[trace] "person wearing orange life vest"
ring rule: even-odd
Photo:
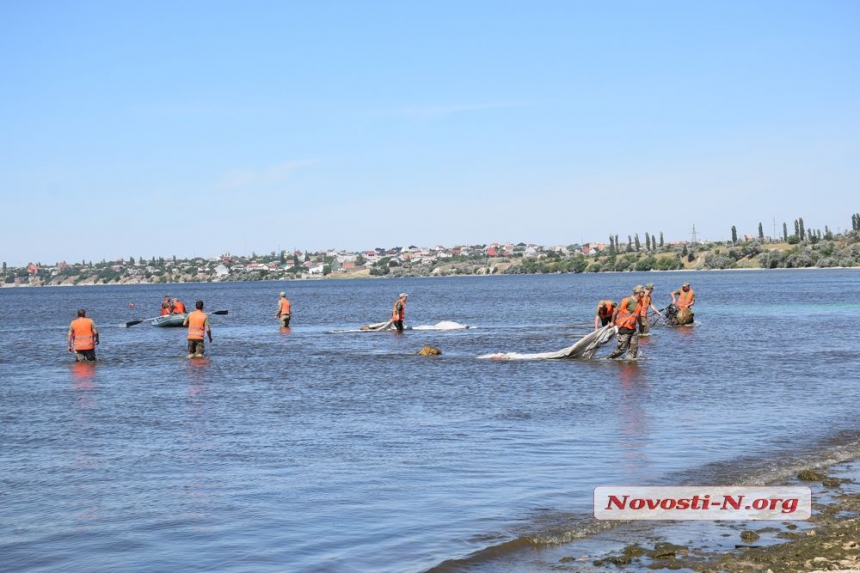
[[[183,314],[187,312],[187,310],[183,302],[178,299],[174,297],[171,312],[171,314]]]
[[[690,287],[690,282],[685,282],[680,289],[676,290],[671,293],[672,303],[680,310],[692,307],[695,303],[695,293]],[[676,295],[677,297],[677,303],[676,300]]]
[[[76,362],[87,362],[96,361],[95,348],[99,343],[99,334],[92,319],[86,317],[86,312],[84,308],[77,311],[77,318],[71,322],[67,335],[69,353],[74,352]]]
[[[161,314],[162,316],[171,314],[172,309],[172,305],[169,296],[165,296],[163,301],[161,305]]]
[[[391,320],[398,332],[403,332],[404,328],[403,323],[405,319],[405,306],[407,299],[407,293],[401,293],[393,306],[392,315]]]
[[[594,328],[596,331],[600,327],[608,325],[611,322],[612,316],[617,306],[615,302],[610,300],[601,300],[598,305],[594,322]]]
[[[654,287],[654,283],[649,283],[644,288],[639,307],[638,317],[639,333],[644,335],[649,333],[650,327],[648,320],[648,313],[649,309],[653,309],[658,315],[662,316],[661,312],[652,304],[652,294]]]
[[[183,326],[188,326],[188,358],[202,357],[205,351],[204,342],[204,335],[208,335],[209,343],[213,340],[208,317],[203,311],[204,304],[202,300],[197,300],[195,304],[196,310],[187,315],[183,322]]]
[[[280,319],[280,324],[282,328],[288,328],[290,323],[291,315],[291,303],[286,297],[284,292],[280,292],[280,296],[276,317]]]
[[[617,327],[617,335],[618,341],[616,349],[607,357],[611,359],[617,358],[626,352],[625,358],[636,358],[638,351],[638,335],[636,331],[638,320],[638,308],[644,289],[640,284],[634,287],[632,296],[624,298],[614,312],[611,323]]]

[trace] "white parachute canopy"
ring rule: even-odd
[[[407,326],[404,330],[437,330],[441,331],[452,330],[460,330],[474,328],[470,326],[453,321],[442,321],[432,325]],[[336,333],[349,332],[375,332],[393,330],[395,329],[393,321],[387,321],[385,322],[375,323],[363,326],[358,329],[352,330],[345,330],[331,331]]]
[[[481,359],[512,360],[564,359],[590,359],[598,349],[615,335],[615,326],[607,325],[585,336],[571,346],[554,352],[525,354],[517,353],[501,353],[481,355],[477,358]]]

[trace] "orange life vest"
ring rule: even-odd
[[[405,320],[405,303],[399,299],[394,303],[392,318],[393,321],[401,321]]]
[[[176,300],[178,301],[174,302],[173,309],[173,313],[179,314],[187,312],[186,308],[183,302]]]
[[[289,300],[285,298],[281,298],[279,303],[280,307],[279,311],[281,316],[291,314],[291,304]]]
[[[650,295],[644,294],[639,302],[638,313],[639,316],[645,316],[647,317],[649,309],[651,305],[652,299]]]
[[[616,308],[614,304],[608,302],[603,305],[598,307],[598,311],[597,313],[600,318],[610,318],[615,308]]]
[[[631,312],[628,307],[633,297],[626,297],[621,301],[616,318],[615,323],[619,329],[624,328],[631,330],[635,330],[637,323],[637,315],[638,307]]]
[[[71,322],[71,329],[73,334],[74,346],[74,351],[92,350],[95,348],[94,343],[94,327],[92,319],[80,317]]]
[[[162,316],[170,314],[170,307],[169,303],[162,303],[161,312]]]
[[[680,309],[684,309],[689,307],[693,301],[694,295],[694,291],[691,289],[685,292],[682,288],[679,293],[678,298],[677,307]]]
[[[188,324],[188,340],[204,340],[205,328],[205,323],[207,319],[207,315],[201,310],[195,310],[187,316]]]

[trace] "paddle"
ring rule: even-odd
[[[160,315],[160,316],[144,319],[135,320],[127,322],[123,326],[127,328],[141,323],[146,322],[160,318],[168,315]],[[230,312],[227,310],[218,310],[208,314],[217,315],[226,315]]]
[[[123,326],[127,328],[144,322],[154,320],[155,318],[159,318],[160,316],[159,317],[155,317],[144,319],[135,320],[127,322]]]

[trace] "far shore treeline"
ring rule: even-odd
[[[58,262],[53,265],[33,262],[24,267],[9,267],[2,262],[2,286],[52,286],[106,284],[140,284],[308,279],[315,278],[404,277],[471,275],[605,272],[677,270],[860,267],[860,217],[860,213],[851,215],[851,230],[834,234],[827,225],[823,229],[806,229],[802,218],[795,220],[792,227],[783,222],[781,237],[765,236],[761,222],[757,234],[738,236],[736,228],[731,226],[731,241],[697,241],[694,232],[689,241],[665,242],[662,234],[609,235],[607,242],[550,246],[521,243],[499,243],[426,248],[416,246],[383,248],[357,252],[337,251],[315,252],[285,251],[237,256],[226,254],[210,258],[144,257],[105,261]]]

